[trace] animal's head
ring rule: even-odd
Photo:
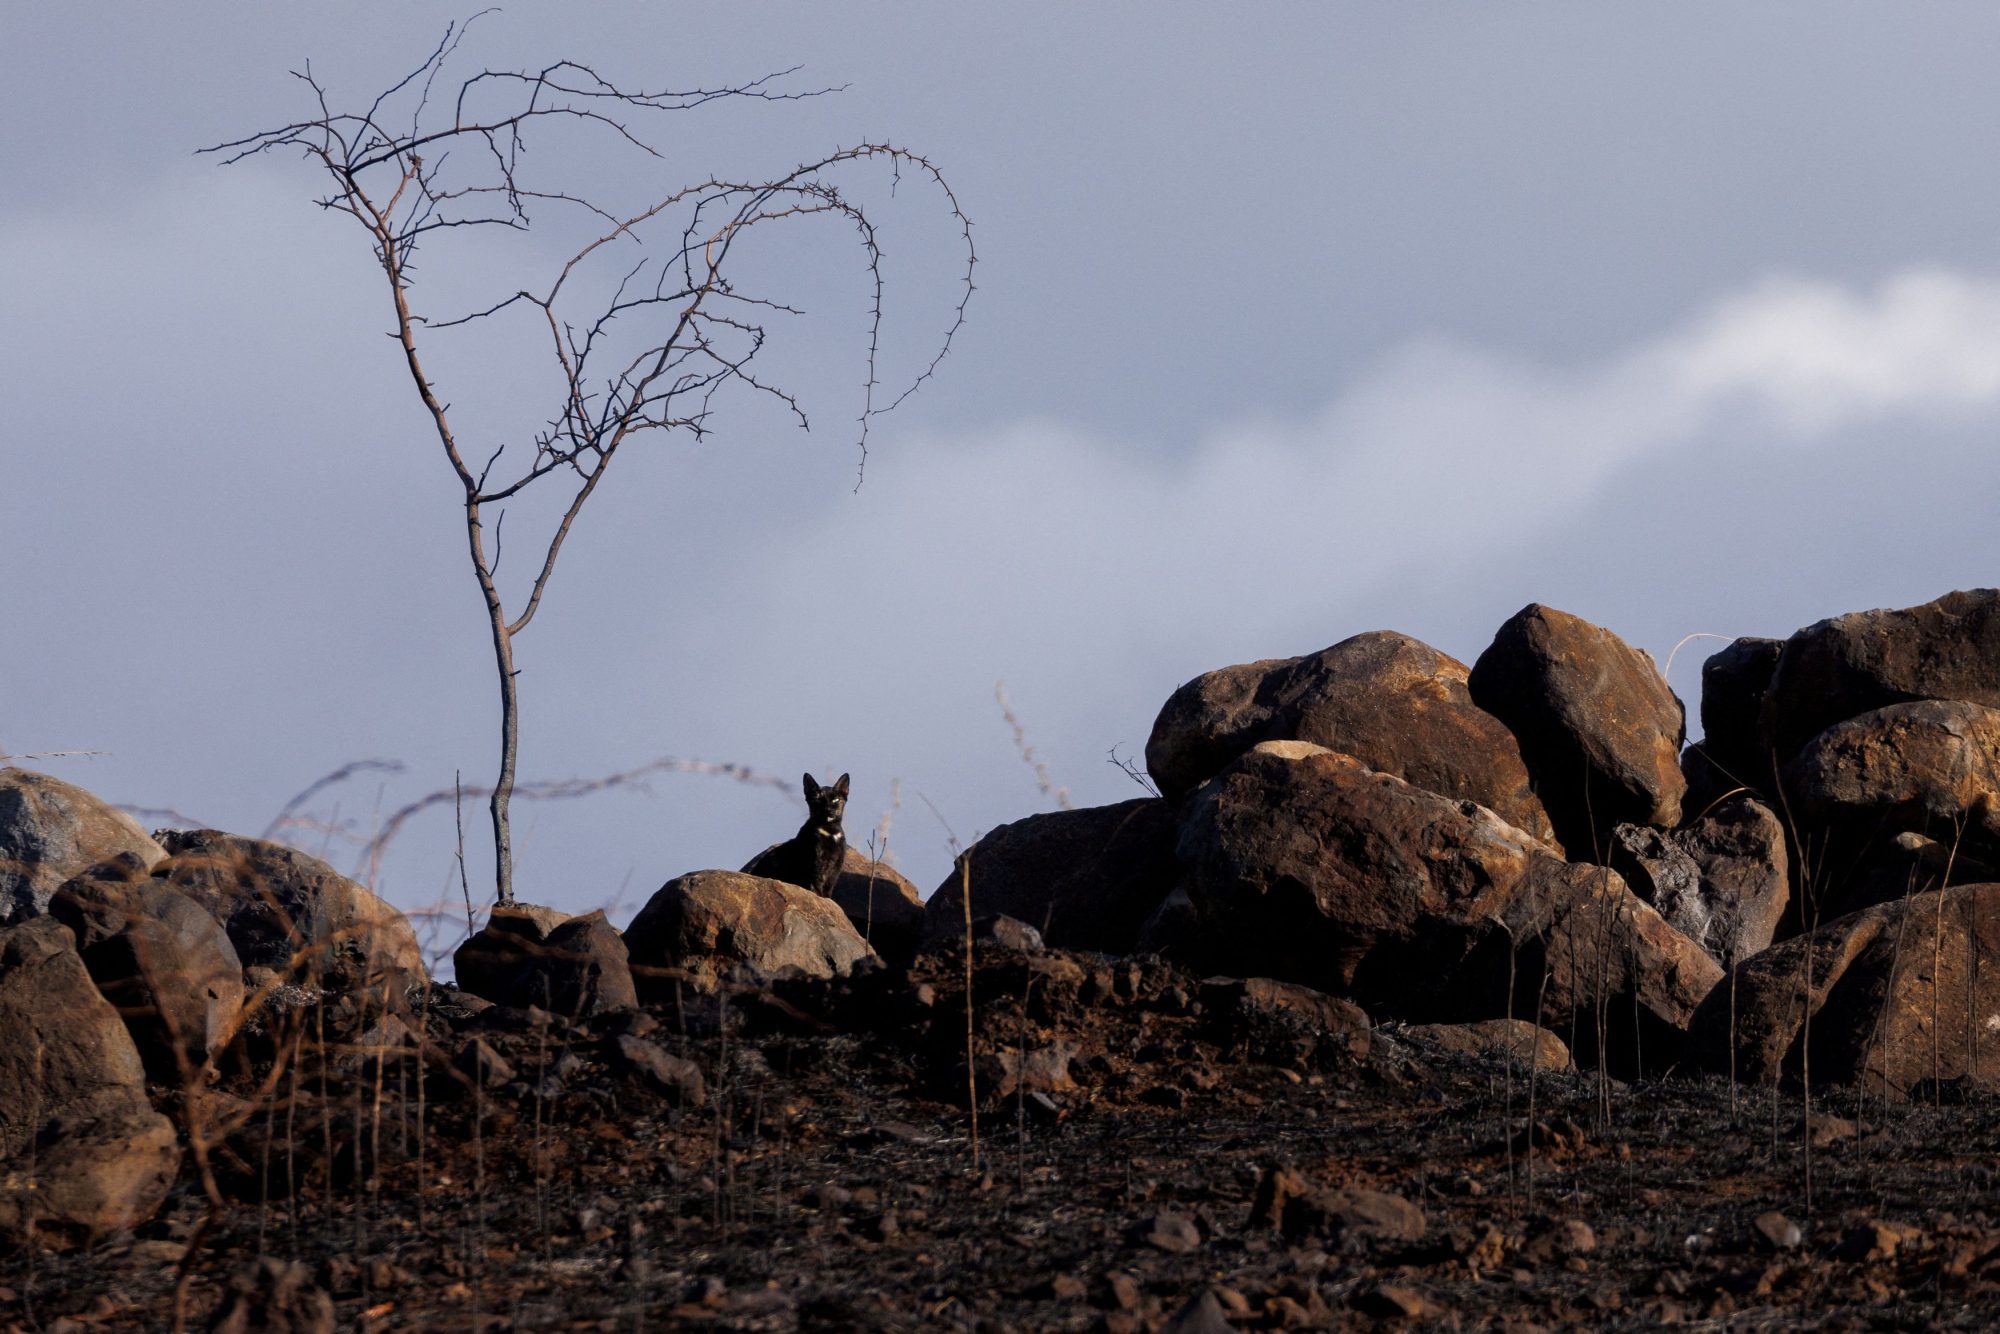
[[[813,821],[823,827],[835,830],[841,829],[845,803],[849,792],[849,775],[844,773],[831,785],[821,786],[808,772],[803,779],[803,790]]]

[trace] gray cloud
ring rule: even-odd
[[[886,423],[859,495],[846,435],[848,275],[810,242],[770,259],[829,322],[795,345],[793,366],[825,393],[824,429],[806,438],[752,409],[713,442],[636,454],[592,510],[523,649],[529,776],[608,773],[666,753],[857,774],[857,831],[904,785],[892,839],[926,888],[943,873],[944,840],[919,791],[965,836],[1043,804],[991,700],[1002,677],[1034,743],[1080,801],[1130,793],[1104,752],[1137,753],[1161,698],[1194,672],[1392,624],[1468,658],[1520,603],[1539,597],[1609,624],[1663,657],[1688,632],[1782,633],[1813,617],[1990,581],[1996,305],[1989,13],[1805,8],[1533,16],[1326,9],[1252,25],[1210,6],[759,6],[762,24],[715,7],[611,3],[488,19],[481,52],[509,64],[564,52],[700,82],[792,64],[852,92],[803,107],[690,121],[669,171],[788,162],[867,136],[905,138],[946,165],[979,223],[982,288],[965,341],[937,386]],[[405,776],[343,788],[337,814],[363,828],[405,798],[492,767],[490,672],[443,466],[421,436],[359,241],[304,202],[311,181],[282,163],[220,172],[190,150],[297,110],[285,68],[307,55],[342,87],[373,90],[430,37],[388,42],[409,8],[365,1],[331,12],[194,5],[101,18],[46,5],[6,16],[8,48],[31,53],[0,97],[11,131],[0,151],[0,421],[0,745],[113,751],[57,770],[112,797],[255,830],[290,792],[351,758],[400,757]],[[677,870],[738,862],[796,822],[780,795],[688,775],[633,793],[523,812],[523,891],[571,906],[640,895]],[[389,892],[412,903],[454,886],[448,820],[426,817],[385,867]],[[941,256],[919,205],[898,237],[912,337],[931,327]],[[465,406],[533,382],[520,353],[477,343],[450,364]],[[1676,658],[1673,682],[1691,694],[1707,640]]]

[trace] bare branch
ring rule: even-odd
[[[790,68],[744,83],[682,90],[622,87],[582,61],[558,60],[533,70],[481,69],[452,84],[445,74],[482,11],[446,31],[423,59],[356,111],[337,111],[310,63],[294,73],[310,91],[318,115],[201,149],[228,163],[279,150],[296,151],[325,175],[327,190],[313,202],[359,223],[386,281],[404,366],[460,488],[468,554],[486,611],[501,695],[502,763],[491,795],[500,900],[512,901],[508,804],[513,791],[519,728],[513,639],[533,621],[576,521],[625,443],[644,432],[679,431],[704,439],[723,389],[731,386],[780,404],[804,430],[812,421],[799,397],[754,368],[770,341],[764,318],[803,315],[797,306],[769,293],[744,290],[734,281],[739,241],[774,224],[838,218],[853,227],[868,285],[867,332],[856,443],[861,484],[872,422],[931,378],[964,323],[976,258],[967,217],[937,168],[923,156],[882,141],[847,147],[765,179],[716,177],[633,200],[589,193],[544,172],[564,165],[569,137],[556,136],[557,152],[530,157],[530,135],[562,126],[637,152],[644,180],[663,156],[649,136],[662,115],[729,101],[791,102],[839,90],[789,87]],[[870,163],[887,168],[891,198],[898,200],[906,171],[935,187],[965,246],[965,268],[948,327],[925,366],[885,404],[881,372],[886,283],[881,239],[868,209],[842,185]],[[446,395],[423,354],[429,340],[524,312],[539,311],[537,340],[546,336],[556,400],[538,428],[498,441],[476,471],[461,449]],[[431,240],[486,227],[525,232],[548,225],[569,229],[575,249],[539,283],[508,281],[444,316],[418,310],[412,295],[419,254]],[[518,611],[510,612],[498,579],[504,511],[495,519],[489,552],[484,506],[503,504],[559,471],[571,477],[569,498],[554,523]],[[524,446],[517,469],[495,476],[512,443]],[[598,278],[615,279],[609,301],[592,298]],[[642,248],[638,261],[611,257],[626,244]]]

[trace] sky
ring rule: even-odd
[[[654,199],[709,175],[765,178],[854,143],[898,143],[936,163],[974,224],[977,289],[938,376],[873,429],[856,489],[868,289],[851,232],[806,224],[746,254],[746,279],[806,311],[776,328],[768,365],[811,409],[808,433],[752,395],[723,401],[704,441],[659,437],[621,459],[577,523],[537,619],[519,639],[523,781],[594,780],[669,759],[741,766],[770,783],[675,770],[577,799],[516,803],[517,888],[524,900],[628,914],[674,874],[740,863],[798,825],[797,775],[853,773],[850,841],[876,840],[925,892],[946,874],[952,844],[1033,812],[1142,794],[1112,759],[1139,759],[1159,704],[1198,672],[1397,628],[1470,663],[1514,610],[1538,600],[1601,623],[1654,654],[1695,714],[1701,660],[1728,639],[1994,583],[2000,372],[1999,10],[1971,5],[1402,6],[681,4],[510,5],[475,22],[453,68],[529,68],[571,58],[632,85],[715,87],[798,67],[785,87],[843,91],[791,102],[715,104],[660,123],[661,157],[636,161],[551,136],[537,161],[617,200]],[[394,347],[384,283],[353,223],[317,209],[311,164],[277,155],[226,167],[194,150],[307,115],[306,61],[338,107],[362,104],[418,63],[462,10],[407,1],[333,6],[5,7],[0,45],[15,54],[0,111],[0,752],[62,777],[168,825],[196,821],[255,835],[323,775],[370,762],[302,803],[291,837],[411,909],[460,895],[450,803],[411,816],[372,866],[359,850],[398,808],[496,769],[493,667],[451,477]],[[882,382],[907,383],[953,314],[964,255],[935,192],[862,171],[850,183],[880,223],[888,287]],[[532,329],[507,324],[426,345],[469,439],[517,442],[547,415],[546,372]],[[559,229],[522,238],[441,237],[427,256],[418,297],[441,314],[540,281],[563,253]],[[502,581],[522,579],[544,509],[517,507]],[[492,881],[481,809],[468,804],[466,854],[474,898]]]

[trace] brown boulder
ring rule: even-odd
[[[875,957],[838,904],[795,885],[724,870],[704,870],[677,877],[656,892],[627,928],[623,938],[635,970],[680,970],[711,974],[732,963],[741,963],[765,974],[793,967],[812,977],[847,976],[859,962]]]
[[[1541,1023],[1561,1031],[1609,997],[1614,1015],[1646,1015],[1648,1050],[1665,1055],[1661,1040],[1678,1031],[1721,972],[1698,946],[1671,928],[1607,868],[1567,864],[1546,845],[1474,803],[1452,801],[1370,769],[1348,756],[1292,742],[1254,749],[1203,788],[1187,808],[1179,851],[1188,868],[1187,890],[1201,921],[1202,966],[1239,975],[1265,974],[1354,998],[1373,1015],[1448,1022],[1504,1017],[1509,1012],[1508,977],[1515,977],[1514,1014],[1532,1015],[1539,995]]]
[[[1878,708],[1828,727],[1805,745],[1784,769],[1785,790],[1807,835],[1819,834],[1850,850],[1906,831],[1947,839],[1959,830],[1974,855],[2000,850],[2000,710],[1965,701],[1925,700]]]
[[[915,955],[924,935],[926,920],[923,899],[916,886],[885,862],[872,859],[859,849],[848,846],[842,870],[835,881],[830,895],[877,955],[892,963],[906,963]]]
[[[1906,609],[1857,612],[1814,623],[1788,638],[1769,687],[1763,720],[1765,739],[1783,764],[1827,727],[1883,707],[1924,699],[1958,700],[2000,709],[2000,588],[1952,592],[1932,602]]]
[[[1179,840],[1207,966],[1235,974],[1266,974],[1353,998],[1378,1016],[1445,1022],[1499,1018],[1508,1012],[1507,976],[1516,981],[1516,1014],[1534,1014],[1534,997],[1543,996],[1542,1023],[1559,1030],[1603,996],[1618,996],[1618,1015],[1642,1010],[1662,1038],[1677,1031],[1720,973],[1714,962],[1602,866],[1571,866],[1541,842],[1472,802],[1453,802],[1328,750],[1291,742],[1261,745],[1215,778],[1190,802]]]
[[[44,774],[10,767],[0,769],[0,926],[45,913],[49,899],[62,884],[94,864],[128,851],[149,869],[167,854],[132,817],[107,805],[87,791]]]
[[[1808,1055],[1813,1085],[1862,1085],[1867,1092],[1907,1094],[1920,1080],[1969,1078],[1975,1083],[2000,1083],[2000,1043],[1988,1026],[2000,1011],[2000,883],[1959,886],[1870,907],[1773,946],[1743,963],[1703,1002],[1690,1027],[1687,1053],[1695,1062],[1718,1074],[1732,1072],[1738,1079],[1757,1084],[1796,1082]]]
[[[1468,690],[1466,665],[1408,636],[1388,631],[1359,634],[1310,656],[1240,665],[1205,674],[1178,689],[1159,713],[1145,751],[1149,770],[1166,799],[1174,803],[1260,741],[1304,740],[1355,756],[1369,766],[1450,798],[1474,800],[1541,838],[1553,837],[1546,810],[1535,794],[1517,742],[1504,724],[1476,705]]]
[[[49,914],[71,930],[82,961],[99,990],[123,1017],[152,1079],[178,1088],[199,1082],[201,1067],[227,1044],[243,1019],[245,995],[241,963],[222,926],[193,900],[160,880],[146,877],[138,857],[128,853],[66,883],[50,901]]]
[[[1610,829],[1622,822],[1670,827],[1678,823],[1686,784],[1679,762],[1685,712],[1650,657],[1605,629],[1553,608],[1532,603],[1504,624],[1473,666],[1468,683],[1472,700],[1512,729],[1559,838],[1573,856],[1595,856]]]
[[[1136,950],[1141,929],[1173,888],[1180,874],[1173,851],[1176,834],[1173,815],[1162,800],[1142,798],[1109,806],[1036,814],[996,827],[963,854],[925,905],[927,935],[932,939],[949,938],[963,932],[963,889],[968,871],[975,916],[1006,915],[1038,929],[1049,946],[1128,955]]]
[[[144,1093],[144,1068],[126,1026],[93,984],[67,927],[45,916],[0,932],[0,1083],[0,1245],[38,1244],[56,1247],[86,1244],[98,1236],[144,1223],[159,1208],[178,1170],[181,1152],[171,1123],[152,1109]]]
[[[191,897],[223,925],[243,964],[306,976],[315,983],[339,991],[396,991],[425,977],[424,955],[414,931],[403,913],[323,862],[282,844],[209,830],[164,834],[170,857],[155,868],[155,874]]]

